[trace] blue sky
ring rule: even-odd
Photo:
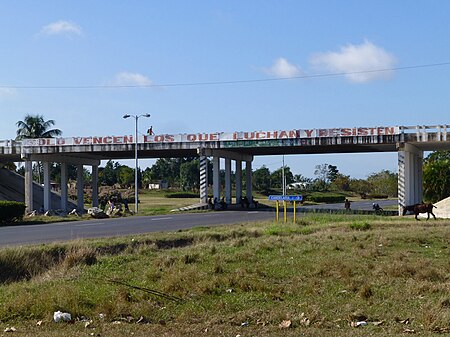
[[[27,114],[42,114],[47,119],[54,119],[65,137],[134,134],[134,121],[122,119],[123,114],[152,114],[150,120],[140,119],[140,131],[144,132],[151,124],[156,133],[174,133],[270,130],[364,126],[431,125],[448,123],[450,64],[450,46],[448,39],[450,31],[450,2],[433,0],[397,1],[322,1],[194,1],[21,1],[5,0],[0,2],[0,41],[2,48],[0,55],[0,139],[15,139],[16,123]],[[314,178],[314,165],[326,163],[336,165],[341,173],[361,178],[382,169],[397,170],[397,155],[385,154],[285,156],[285,163],[295,172]],[[265,165],[273,171],[282,165],[282,156],[256,158],[254,168]],[[142,166],[151,165],[152,160],[141,160]],[[286,78],[293,80],[252,81]],[[338,76],[315,76],[325,74],[343,74]],[[218,84],[192,85],[213,82]]]

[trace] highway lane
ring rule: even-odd
[[[172,231],[202,226],[208,226],[274,219],[275,216],[273,211],[241,210],[243,211],[236,211],[172,214],[156,216],[140,216],[119,218],[66,222],[52,223],[33,225],[12,226],[0,227],[0,247],[57,242],[87,238],[112,237],[153,232]]]
[[[366,200],[351,202],[351,210],[373,210],[373,203],[377,203],[382,208],[386,208],[390,206],[398,206],[398,200],[396,199],[384,200]],[[344,203],[334,203],[332,204],[324,204],[307,206],[303,206],[304,208],[321,209],[330,209],[334,210],[339,209],[344,209]]]
[[[32,225],[12,226],[0,227],[0,247],[15,246],[66,241],[87,238],[112,237],[166,231],[174,231],[202,226],[211,226],[275,219],[275,213],[274,209],[266,210],[253,210],[248,210],[171,214],[155,216],[137,216],[120,218],[89,220]],[[344,209],[343,203],[327,204],[309,206],[299,206],[303,208],[332,209]],[[372,210],[372,201],[360,201],[351,203],[351,209],[357,209]],[[380,200],[376,203],[383,207],[396,204],[397,200]],[[282,217],[282,209],[280,209],[280,217]],[[298,216],[304,213],[299,212]]]

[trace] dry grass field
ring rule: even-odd
[[[296,223],[246,223],[220,227],[204,227],[183,231],[111,239],[77,241],[61,245],[43,245],[0,250],[0,331],[15,328],[15,332],[2,335],[29,336],[237,336],[391,336],[406,335],[439,336],[450,331],[450,221],[415,221],[409,218],[346,215],[324,215],[306,214]],[[58,310],[72,314],[72,322],[53,323],[53,313]]]

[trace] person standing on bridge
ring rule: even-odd
[[[151,125],[150,127],[147,131],[148,134],[150,135],[154,135],[153,128]]]

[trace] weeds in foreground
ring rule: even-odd
[[[31,335],[51,336],[56,335],[76,336],[84,332],[118,337],[125,334],[178,336],[195,334],[220,335],[296,336],[303,334],[311,336],[329,336],[398,335],[407,329],[427,335],[445,331],[450,321],[450,247],[450,230],[447,223],[442,221],[427,227],[417,222],[347,216],[335,218],[313,216],[303,218],[300,223],[266,223],[195,229],[190,231],[105,240],[79,241],[65,245],[52,245],[0,250],[0,267],[8,272],[8,277],[3,276],[0,291],[0,324],[16,326]],[[72,325],[51,323],[53,312],[58,310],[69,312],[77,319],[87,318],[85,322]],[[368,321],[368,326],[355,328],[350,325],[359,320]],[[35,323],[41,320],[46,323],[36,328]],[[85,323],[91,321],[90,328],[84,328]]]

